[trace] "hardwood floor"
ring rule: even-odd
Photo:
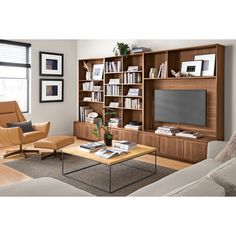
[[[13,150],[17,148],[18,147],[11,146],[13,147],[8,147],[0,148],[0,186],[1,186],[21,181],[23,181],[31,178],[24,174],[6,166],[1,164],[9,161],[16,160],[23,158],[25,158],[20,155],[15,155],[14,157],[6,158],[8,159],[3,159],[3,155],[9,150]],[[178,170],[186,167],[191,165],[191,164],[173,160],[161,157],[157,157],[157,163],[158,165]],[[145,155],[145,156],[139,158],[138,160],[147,162],[149,163],[153,163],[153,156],[149,155]],[[76,140],[76,142],[72,145],[70,146],[73,146],[88,142],[89,141],[80,140]],[[25,145],[25,148],[31,149],[33,148],[33,144],[29,144]],[[45,150],[41,149],[40,151],[44,152],[49,150]]]

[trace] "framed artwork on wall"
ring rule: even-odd
[[[53,102],[63,102],[64,98],[64,80],[62,79],[40,79],[40,100],[39,98],[40,103]]]
[[[63,59],[64,61],[64,55],[62,54],[47,52],[39,52],[39,56],[40,66],[39,70],[41,76],[63,76],[63,68],[64,64]]]

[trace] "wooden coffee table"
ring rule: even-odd
[[[103,164],[107,166],[108,166],[109,170],[109,183],[108,190],[99,188],[96,186],[89,184],[77,179],[80,182],[110,193],[117,191],[125,187],[156,174],[156,170],[157,158],[156,148],[151,147],[143,145],[136,145],[138,146],[131,150],[130,149],[129,153],[120,155],[112,158],[107,159],[96,156],[95,153],[89,153],[79,150],[79,146],[76,146],[68,148],[64,148],[62,151],[62,175],[66,176],[72,173],[76,172],[93,167],[94,166]],[[148,175],[142,178],[132,182],[119,188],[112,190],[112,166],[116,165],[117,164],[122,164],[126,161],[140,157],[147,154],[151,154],[154,153],[154,164],[154,171],[151,171],[128,165],[130,167],[138,169],[143,170],[149,173]],[[96,162],[96,164],[66,172],[65,171],[65,165],[64,154],[68,154],[72,155],[76,157],[80,157],[88,159]]]

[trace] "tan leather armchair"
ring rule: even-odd
[[[47,137],[49,130],[50,126],[50,122],[48,122],[33,124],[34,131],[25,133],[23,133],[21,128],[16,127],[12,128],[7,128],[7,123],[14,122],[21,122],[26,121],[26,120],[19,108],[19,107],[16,101],[10,101],[8,102],[0,102],[0,147],[3,146],[19,145],[19,149],[8,153],[4,155],[4,158],[10,156],[17,154],[23,154],[26,158],[26,153],[33,152],[39,153],[38,152],[40,151],[36,150],[33,150],[23,149],[23,144],[31,143],[44,138]]]

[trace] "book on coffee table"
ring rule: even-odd
[[[101,142],[91,142],[89,143],[81,144],[79,148],[79,150],[84,151],[89,153],[94,152],[95,152],[105,146],[105,144]]]

